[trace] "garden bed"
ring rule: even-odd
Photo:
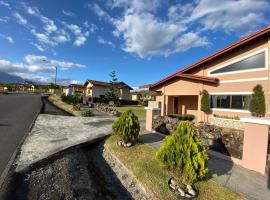
[[[147,193],[152,194],[154,199],[163,200],[163,199],[170,200],[177,200],[176,196],[171,192],[166,182],[170,179],[170,174],[165,170],[161,168],[159,162],[155,159],[156,149],[152,148],[146,144],[139,144],[132,147],[123,149],[117,145],[118,136],[111,136],[106,140],[105,145],[105,149],[109,151],[117,157],[134,175],[146,190]],[[222,187],[211,181],[202,181],[195,184],[199,191],[199,195],[197,199],[208,199],[211,197],[212,200],[219,200],[232,199],[230,200],[242,199],[239,195],[235,193],[224,187]]]

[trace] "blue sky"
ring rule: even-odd
[[[58,84],[82,83],[87,79],[91,79],[103,81],[110,81],[109,74],[114,69],[120,80],[134,86],[152,83],[228,45],[246,35],[267,26],[270,22],[270,2],[266,0],[218,0],[196,0],[192,1],[146,0],[112,0],[106,1],[100,0],[94,1],[76,0],[16,1],[0,0],[0,71],[20,76],[24,78],[45,83],[52,82],[54,77],[54,67],[57,66],[59,70],[58,79]]]

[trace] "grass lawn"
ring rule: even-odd
[[[116,136],[111,136],[106,140],[105,144],[105,148],[109,150],[120,159],[123,164],[130,170],[131,170],[138,180],[145,188],[147,191],[152,193],[155,199],[162,200],[175,200],[177,199],[170,191],[167,185],[167,182],[170,177],[169,173],[165,170],[161,168],[158,162],[155,158],[155,154],[157,150],[152,148],[146,144],[139,144],[131,148],[123,149],[116,144],[117,138]],[[239,195],[235,193],[224,187],[222,187],[211,181],[202,181],[196,184],[196,186],[199,190],[199,195],[197,199],[202,200],[238,200],[242,199]]]
[[[122,113],[123,112],[124,112],[130,109],[131,110],[133,111],[136,116],[138,116],[139,120],[145,120],[146,115],[146,111],[143,106],[135,105],[133,106],[126,106],[116,107],[117,110]]]
[[[75,115],[76,116],[80,116],[82,111],[85,109],[83,108],[82,107],[80,111],[77,111],[73,110],[73,105],[69,104],[66,103],[61,100],[61,97],[56,95],[57,96],[49,96],[49,101],[53,102],[52,103],[66,111],[71,113]]]

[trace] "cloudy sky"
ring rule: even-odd
[[[0,0],[0,71],[19,76],[23,78],[41,82],[53,82],[55,67],[59,69],[58,84],[82,83],[87,79],[92,79],[104,81],[109,81],[109,74],[112,70],[116,71],[119,79],[126,82],[132,86],[136,86],[154,82],[210,54],[255,31],[265,27],[270,23],[270,2],[266,0],[196,0],[192,1],[176,0],[172,1],[166,0],[98,0],[94,1],[78,0],[48,0],[44,1],[32,0],[23,1],[11,0]]]

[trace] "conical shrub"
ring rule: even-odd
[[[263,87],[259,84],[254,87],[252,96],[250,104],[250,110],[253,116],[261,117],[265,115],[265,100],[263,88]]]
[[[163,144],[156,154],[157,159],[162,163],[164,167],[171,171],[175,176],[176,180],[181,184],[191,184],[198,180],[203,178],[207,174],[208,170],[208,156],[206,151],[203,145],[200,137],[196,135],[192,127],[192,123],[187,121],[183,122],[180,122],[178,126],[176,131],[171,135],[166,137]]]
[[[121,114],[119,118],[116,120],[114,122],[112,126],[113,130],[113,132],[119,136],[121,140],[123,140],[125,143],[130,142],[135,143],[138,141],[138,137],[140,129],[140,126],[138,118],[131,110],[128,110]]]

